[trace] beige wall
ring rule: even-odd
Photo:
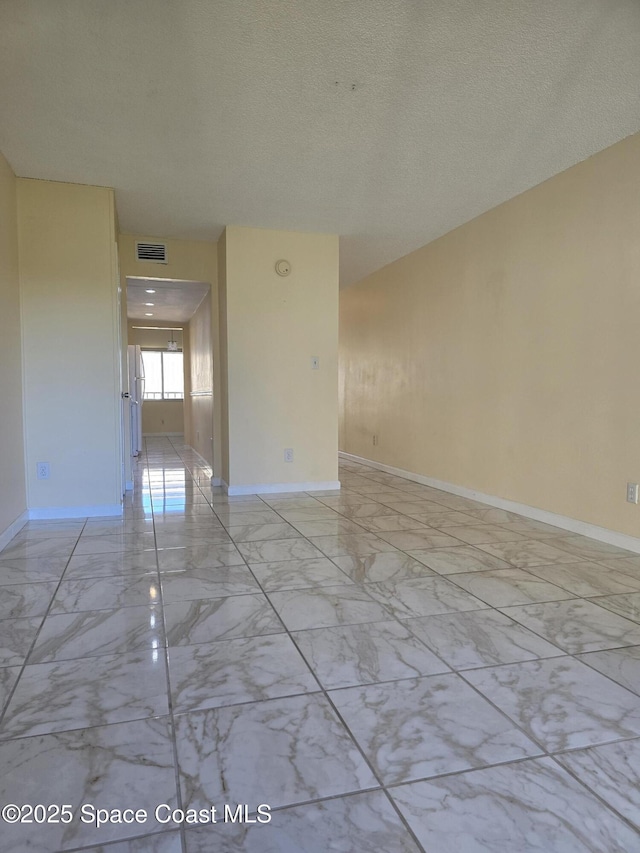
[[[173,338],[177,342],[179,350],[183,348],[184,329],[175,323],[170,323],[154,322],[153,325],[161,328],[153,328],[149,329],[140,327],[146,325],[144,321],[132,320],[128,320],[128,336],[130,345],[138,345],[143,347],[166,349],[171,336],[171,329],[173,329]]]
[[[226,229],[224,299],[226,315],[226,347],[228,388],[229,486],[238,487],[247,485],[337,481],[337,325],[338,303],[338,237],[330,235],[265,230],[232,226]],[[273,264],[282,257],[291,263],[292,273],[284,279],[276,274]],[[294,463],[284,463],[284,448],[294,449]],[[311,370],[312,355],[320,358],[320,370]]]
[[[119,251],[116,243],[116,255],[118,259],[118,297],[120,312],[120,345],[121,351],[120,355],[121,391],[128,391],[128,324],[127,311],[126,284],[119,273]],[[133,469],[131,453],[131,440],[130,413],[127,405],[123,399],[121,414],[122,419],[124,468],[123,473],[126,489],[131,489],[133,485]],[[118,235],[118,224],[116,215],[115,228]]]
[[[636,341],[640,322],[640,138],[638,134],[604,151],[381,270],[341,293],[342,449],[393,466],[636,536],[640,535],[640,507],[625,502],[626,482],[640,482],[640,400]],[[373,447],[372,435],[379,435],[379,446]]]
[[[229,483],[229,431],[228,346],[227,319],[227,286],[226,251],[227,233],[225,229],[218,241],[218,306],[219,322],[217,327],[219,335],[219,381],[217,385],[219,392],[215,395],[215,399],[218,403],[219,417],[215,422],[220,424],[220,463],[219,476],[224,483]]]
[[[149,400],[144,402],[142,413],[142,425],[143,435],[172,434],[183,434],[184,428],[184,410],[183,401],[178,400],[158,401]]]
[[[186,401],[187,407],[190,411],[191,425],[187,441],[209,464],[213,465],[213,428],[214,424],[213,401],[213,346],[212,323],[212,301],[210,291],[203,300],[189,323],[190,355],[188,369],[190,376],[190,393]]]
[[[216,242],[182,240],[157,236],[120,234],[118,239],[122,277],[133,276],[211,282],[216,280],[217,265]],[[166,243],[167,249],[167,264],[136,261],[135,246],[137,241]]]
[[[19,246],[23,331],[25,414],[28,502],[30,509],[85,507],[117,507],[121,500],[121,453],[117,283],[113,203],[113,191],[104,188],[25,179],[18,179]],[[50,462],[50,480],[36,480],[36,462]]]
[[[211,327],[216,330],[219,324],[218,305],[218,267],[217,246],[215,242],[181,240],[155,236],[120,234],[119,239],[121,279],[125,287],[127,276],[134,276],[208,282],[211,286]],[[221,418],[216,389],[220,381],[220,360],[218,335],[212,335],[213,385],[212,427],[202,431],[194,425],[195,409],[188,398],[184,410],[184,429],[186,442],[193,445],[198,442],[196,433],[213,435],[213,466],[215,476],[220,476],[221,456]],[[135,257],[135,241],[164,242],[167,247],[167,265],[137,261]],[[184,343],[185,363],[190,364],[190,353],[189,336],[186,332]],[[198,408],[197,416],[200,423],[206,417]],[[187,378],[190,383],[190,371],[187,369]],[[190,391],[185,384],[185,395]]]
[[[0,450],[0,535],[26,510],[26,493],[24,464],[22,378],[17,220],[16,179],[7,161],[0,153],[0,385],[2,400],[0,407],[0,434],[2,442]]]

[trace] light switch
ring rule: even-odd
[[[311,367],[316,370],[319,369],[319,357],[315,356],[311,358]]]

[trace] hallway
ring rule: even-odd
[[[499,850],[566,853],[640,850],[640,556],[352,462],[340,461],[341,491],[230,497],[210,485],[211,470],[177,438],[148,438],[122,518],[29,522],[0,554],[0,753],[2,804],[71,804],[72,822],[2,825],[2,850],[192,853],[247,851],[254,853],[418,853],[495,853]],[[79,820],[82,803],[102,809],[146,809],[146,818],[131,822]],[[240,825],[224,821],[224,805],[271,806],[271,822]],[[210,812],[215,805],[217,824],[171,824],[172,809]]]

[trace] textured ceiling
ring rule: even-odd
[[[123,232],[212,240],[226,223],[341,234],[341,282],[354,280],[640,129],[640,2],[631,0],[246,0],[4,0],[0,5],[0,148],[20,176],[114,186]]]
[[[209,284],[201,282],[183,281],[176,280],[127,277],[127,315],[129,319],[143,320],[151,324],[155,322],[187,322],[192,316],[209,289]],[[156,290],[153,294],[146,293],[147,289]]]

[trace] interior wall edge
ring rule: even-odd
[[[640,324],[640,241],[640,132],[532,188],[341,291],[340,360],[342,396],[340,449],[532,506],[635,538],[640,536],[640,507],[626,499],[627,483],[640,483],[640,396],[637,392],[637,357],[630,347]]]
[[[231,486],[225,485],[228,495],[232,496],[256,494],[271,494],[293,492],[322,491],[335,491],[340,490],[341,486],[340,481],[315,481],[291,483],[282,483],[237,485]]]
[[[424,475],[391,466],[371,459],[340,451],[339,456],[345,459],[367,465],[373,468],[437,489],[486,504],[490,506],[519,514],[527,518],[557,527],[572,533],[582,535],[621,548],[640,553],[640,538],[632,536],[576,519],[500,497],[479,492],[474,489],[443,481]]]
[[[84,518],[102,516],[108,516],[121,517],[123,514],[123,506],[121,502],[117,504],[74,506],[46,507],[30,508],[28,511],[28,520],[70,519],[75,518]]]
[[[202,462],[206,467],[210,468],[212,467],[210,462],[204,457],[194,448],[190,445],[187,445],[193,454],[195,454]]]
[[[0,551],[6,547],[9,543],[19,532],[22,529],[29,519],[28,510],[24,510],[4,531],[0,533]]]

